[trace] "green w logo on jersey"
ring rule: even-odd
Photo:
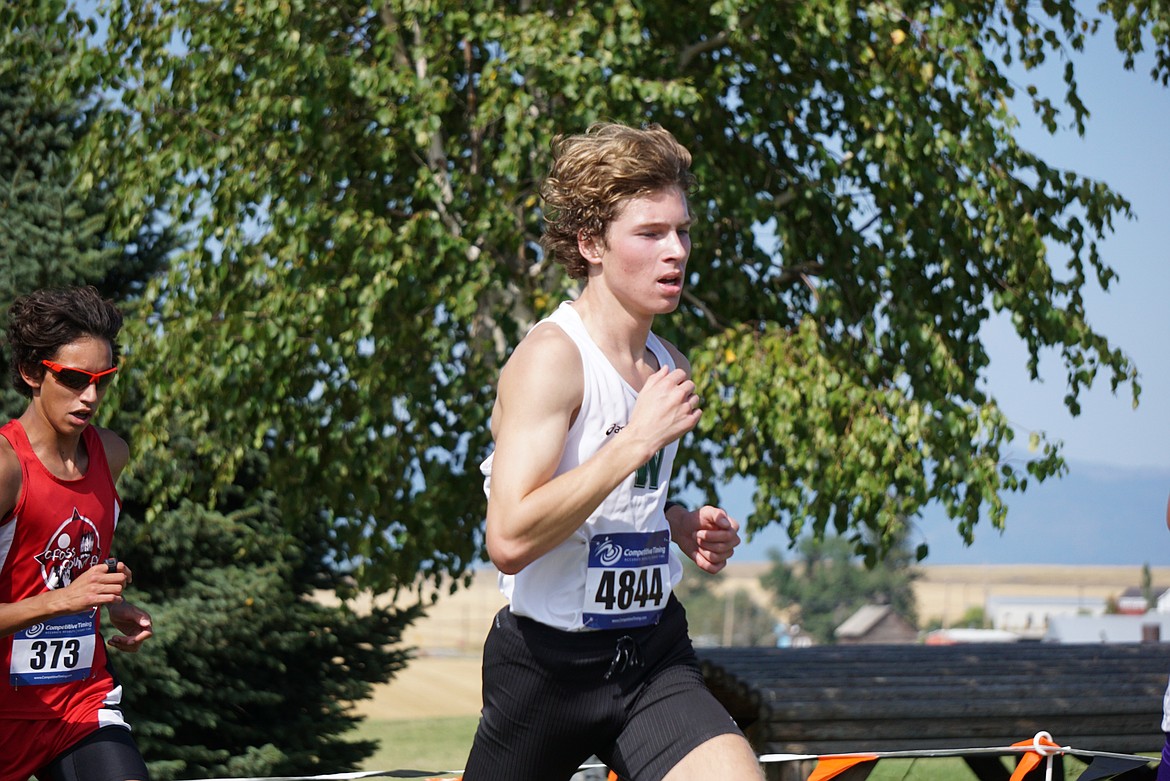
[[[663,457],[663,450],[656,451],[646,464],[636,470],[634,484],[634,488],[643,489],[654,490],[659,487],[660,479],[660,470]]]

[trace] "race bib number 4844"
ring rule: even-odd
[[[597,629],[645,626],[656,624],[671,590],[669,568],[669,531],[600,534],[591,538],[586,582],[583,620],[584,626]]]
[[[14,686],[45,685],[84,679],[90,675],[97,637],[94,612],[87,612],[52,619],[20,631],[13,636],[10,675],[10,683]]]

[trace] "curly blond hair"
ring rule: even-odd
[[[578,250],[578,235],[604,242],[609,225],[617,218],[628,200],[653,194],[674,186],[688,194],[696,182],[690,170],[692,155],[666,130],[656,123],[639,129],[615,123],[593,124],[584,134],[556,136],[552,145],[554,160],[549,174],[540,189],[544,204],[545,229],[540,242],[550,258],[564,266],[573,279],[584,279],[589,266]]]

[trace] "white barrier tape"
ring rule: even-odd
[[[1034,752],[1031,746],[1007,746],[1005,747],[980,747],[885,751],[864,751],[828,754],[767,754],[757,757],[761,763],[820,759],[861,757],[878,759],[893,758],[930,758],[990,754],[997,755]],[[1112,756],[1123,758],[1141,758],[1136,756],[1113,754]],[[1075,753],[1070,747],[1061,747],[1058,751]]]
[[[1050,733],[1046,731],[1039,731],[1034,737],[1032,743],[1032,751],[1042,756],[1050,756],[1057,753],[1063,753],[1063,749],[1055,744]]]
[[[208,778],[201,781],[347,781],[351,779],[358,779],[376,777],[427,779],[461,775],[463,770],[431,771],[405,770],[390,770],[388,771],[363,771],[303,776],[230,777]]]
[[[779,762],[800,761],[820,759],[823,755],[811,754],[778,754],[761,755],[757,757],[758,762],[762,764]],[[833,755],[836,756],[872,756],[872,754],[859,754],[851,755],[847,754],[845,755]]]
[[[1046,756],[1050,754],[1066,753],[1076,756],[1102,757],[1149,762],[1156,761],[1151,757],[1131,754],[1077,749],[1069,746],[1044,746],[1041,752],[1030,746],[1007,746],[1001,747],[952,748],[916,750],[886,751],[865,751],[831,754],[765,754],[758,757],[759,763],[766,763],[854,757],[878,759],[899,758],[929,758],[992,754],[998,755],[1032,753],[1040,753]]]
[[[207,778],[200,781],[346,781],[373,777],[437,779],[450,776],[461,776],[464,770],[425,771],[409,769],[399,769],[397,770],[362,771],[302,776],[231,777]],[[577,771],[592,769],[608,769],[604,764],[593,763],[580,765]]]
[[[1049,773],[1051,773],[1051,757],[1057,754],[1122,759],[1151,763],[1154,758],[1139,755],[1100,751],[1075,749],[1070,746],[1049,745],[1041,743],[1041,739],[1052,741],[1051,735],[1042,730],[1035,735],[1030,746],[980,747],[838,753],[834,754],[800,754],[782,753],[766,754],[756,757],[760,764],[784,762],[856,757],[870,759],[955,757],[990,754],[996,755],[1034,753],[1049,758]],[[400,769],[385,771],[368,771],[302,776],[228,777],[202,779],[201,781],[344,781],[376,777],[430,779],[462,775],[464,770],[426,771]],[[607,769],[604,764],[592,763],[579,766],[578,771],[598,768]]]

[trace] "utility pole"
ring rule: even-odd
[[[724,599],[725,609],[723,627],[722,647],[730,647],[733,643],[734,632],[735,590],[728,589],[729,593]]]

